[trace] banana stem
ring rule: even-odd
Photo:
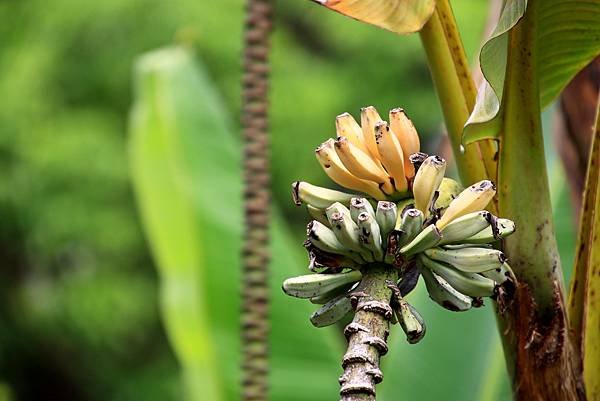
[[[395,283],[398,279],[398,271],[390,265],[380,264],[366,266],[363,272],[363,277],[360,285],[351,295],[351,300],[356,303],[356,311],[353,321],[345,328],[344,332],[348,341],[348,347],[341,364],[345,371],[339,380],[341,387],[340,393],[342,401],[375,401],[375,385],[383,380],[383,375],[379,367],[380,358],[387,352],[387,340],[392,312],[390,305],[392,292],[388,285],[389,281]]]
[[[546,168],[539,100],[537,45],[537,32],[538,10],[541,0],[529,0],[524,18],[509,32],[508,52],[503,101],[504,105],[502,134],[500,145],[498,198],[500,214],[516,222],[516,234],[505,240],[504,247],[519,283],[513,304],[498,316],[508,367],[512,375],[515,400],[584,400],[581,374],[578,370],[575,352],[569,340],[562,281],[562,274],[552,221],[552,212]]]
[[[487,178],[495,180],[497,168],[494,158],[496,151],[496,147],[493,141],[486,140],[478,144],[471,144],[466,146],[463,153],[461,146],[463,128],[474,106],[477,93],[453,13],[448,0],[438,0],[434,14],[420,32],[420,37],[426,53],[430,70],[440,101],[453,151],[461,180],[466,185]]]

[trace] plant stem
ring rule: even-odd
[[[596,121],[592,135],[592,141],[587,170],[579,227],[579,233],[576,250],[577,250],[568,304],[569,308],[570,330],[574,346],[581,354],[581,361],[585,379],[586,391],[591,400],[600,399],[600,379],[598,373],[600,366],[600,357],[598,353],[598,346],[600,342],[600,310],[598,306],[598,300],[600,296],[600,234],[600,171],[598,167],[600,163],[600,97],[597,102]]]
[[[468,184],[487,178],[495,179],[496,173],[496,164],[493,159],[496,152],[494,143],[490,141],[482,141],[481,148],[479,144],[471,144],[466,146],[463,153],[461,149],[461,143],[463,128],[474,106],[476,97],[476,91],[452,10],[448,0],[439,0],[432,16],[420,32],[420,36],[427,56],[431,75],[439,97],[454,155],[462,182]]]
[[[567,323],[563,293],[562,274],[552,221],[552,210],[546,169],[540,113],[537,62],[536,32],[538,0],[530,0],[524,18],[509,32],[507,65],[503,100],[504,104],[503,125],[500,150],[498,200],[501,215],[514,220],[518,228],[514,235],[506,239],[504,246],[512,267],[519,281],[514,300],[508,309],[501,308],[499,316],[505,352],[512,375],[515,394],[517,400],[573,400],[582,399],[580,375],[577,369],[572,347],[567,334]]]
[[[379,360],[387,351],[387,339],[389,332],[389,322],[392,312],[390,305],[392,292],[388,285],[389,281],[395,283],[399,277],[396,269],[389,265],[382,264],[380,265],[369,265],[364,269],[361,283],[352,296],[358,300],[353,321],[345,328],[345,334],[348,340],[348,347],[343,359],[342,365],[344,372],[339,381],[341,386],[340,394],[342,401],[375,401],[375,385],[383,380],[383,375],[379,367]]]
[[[242,259],[242,400],[253,401],[265,401],[268,397],[268,296],[269,292],[268,275],[269,252],[268,247],[270,184],[268,148],[268,67],[269,39],[272,17],[272,9],[270,0],[247,0],[246,9],[246,22],[244,38],[244,69],[242,99],[242,120],[244,144],[243,160],[244,164],[245,224]]]

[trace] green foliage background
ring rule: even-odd
[[[157,273],[143,236],[130,182],[126,148],[127,115],[132,101],[132,66],[139,54],[177,41],[192,43],[220,92],[231,117],[239,114],[240,51],[243,3],[239,0],[197,1],[106,0],[98,3],[70,0],[0,0],[0,317],[0,400],[183,400],[179,369],[159,317]],[[346,110],[356,115],[361,106],[373,104],[383,112],[400,105],[408,111],[424,139],[425,150],[438,149],[441,115],[417,36],[399,37],[322,10],[308,1],[278,1],[272,57],[272,162],[274,199],[299,247],[307,217],[289,201],[289,182],[299,178],[323,185],[330,185],[313,158],[313,148],[333,133],[333,117]],[[385,399],[402,399],[403,388],[433,384],[423,389],[424,399],[443,393],[454,399],[478,399],[489,392],[491,399],[506,399],[506,383],[502,380],[504,367],[499,355],[490,307],[457,317],[439,309],[427,317],[430,331],[424,343],[410,349],[397,334],[387,364],[404,368],[402,377],[394,377],[393,368],[386,375]],[[486,1],[458,0],[453,2],[471,60],[477,50],[486,14]],[[572,244],[571,212],[562,185],[559,166],[554,167],[560,241],[570,252]],[[310,364],[287,375],[285,360],[275,366],[277,380],[286,380],[300,388],[311,380]],[[469,353],[453,345],[467,334],[473,346]],[[305,260],[296,255],[278,263],[294,264],[300,272]],[[451,372],[458,370],[469,387],[458,387]],[[333,392],[339,367],[330,366]],[[219,202],[219,188],[209,188],[215,201]],[[310,335],[326,337],[325,331],[310,329]],[[440,359],[419,358],[422,351]],[[323,393],[321,400],[333,398],[336,393]],[[223,238],[223,252],[232,252]],[[285,337],[285,331],[275,328],[274,333]],[[566,267],[572,255],[564,252]],[[294,324],[308,326],[307,319]]]

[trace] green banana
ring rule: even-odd
[[[511,220],[503,218],[497,218],[496,223],[497,230],[496,234],[491,226],[486,228],[470,237],[465,239],[464,242],[476,244],[487,243],[494,242],[498,240],[506,237],[511,234],[515,231],[515,223]]]
[[[435,246],[441,241],[441,235],[435,224],[431,224],[424,229],[410,242],[404,246],[400,249],[400,253],[404,255],[405,257],[409,257]]]
[[[495,285],[495,281],[475,273],[468,273],[457,270],[440,262],[430,259],[421,253],[420,261],[424,267],[428,268],[448,282],[453,288],[466,295],[473,297],[488,297],[494,295]]]
[[[452,311],[465,311],[471,308],[472,304],[472,298],[459,292],[455,289],[444,279],[427,268],[421,269],[421,273],[424,279],[428,293],[430,298],[441,306]]]
[[[402,235],[401,233],[399,240],[399,246],[401,247],[407,244],[415,238],[422,229],[424,221],[424,217],[423,213],[419,210],[415,208],[411,208],[404,211],[402,217],[398,219],[397,224],[395,229],[401,231]]]
[[[493,248],[492,244],[482,243],[483,244],[462,243],[458,243],[454,244],[446,244],[441,246],[445,249],[455,249],[474,248],[472,247],[478,248],[493,249]]]
[[[446,161],[442,158],[438,156],[430,156],[422,163],[417,172],[413,184],[413,194],[415,201],[415,207],[423,212],[426,217],[429,212],[429,208],[435,193],[438,189],[444,177],[446,166]]]
[[[325,327],[333,324],[340,320],[350,312],[353,310],[350,299],[344,294],[329,301],[311,315],[310,318],[311,323],[316,327]]]
[[[283,291],[288,295],[300,298],[313,298],[325,294],[338,288],[359,281],[362,276],[359,271],[353,270],[348,272],[331,274],[312,274],[299,276],[287,279],[283,284]]]
[[[480,273],[481,275],[494,281],[499,285],[509,280],[516,282],[516,279],[512,270],[509,265],[505,262],[499,267],[491,270],[485,271]]]
[[[376,221],[380,228],[381,235],[384,242],[387,240],[388,235],[394,227],[396,223],[397,215],[397,207],[395,203],[386,201],[379,201],[377,205],[376,216]]]
[[[395,314],[399,323],[406,335],[407,341],[411,344],[418,343],[424,336],[426,332],[426,328],[424,320],[418,311],[404,299],[400,299],[394,309]]]
[[[379,226],[372,215],[368,212],[363,212],[358,215],[359,243],[368,251],[372,252],[376,261],[382,261],[384,256],[382,244],[382,240]]]
[[[329,222],[328,220],[324,209],[317,208],[308,204],[307,203],[306,208],[308,213],[314,220],[318,221],[328,227],[331,227],[329,226]]]
[[[341,286],[331,291],[321,295],[314,297],[310,298],[310,303],[322,305],[343,294],[347,294],[357,283],[352,283],[344,286]]]
[[[358,215],[363,212],[367,212],[373,217],[375,217],[375,212],[372,205],[367,199],[363,198],[352,198],[350,204],[350,211],[351,217],[354,221],[358,223]]]
[[[348,249],[358,253],[368,262],[372,262],[373,258],[371,254],[363,249],[359,241],[359,230],[358,226],[351,218],[350,211],[345,206],[338,202],[336,202],[325,210],[330,224],[335,235],[341,244]]]
[[[459,270],[470,273],[479,273],[498,268],[506,261],[506,257],[502,252],[495,249],[482,248],[478,247],[471,247],[469,248],[454,249],[432,248],[424,251],[425,255],[431,259],[449,264]]]
[[[307,233],[308,241],[317,248],[323,251],[330,253],[347,256],[356,262],[360,264],[364,263],[364,260],[358,255],[352,252],[339,241],[333,230],[313,219],[307,226]]]
[[[314,207],[322,209],[329,207],[332,203],[339,202],[348,206],[353,197],[360,196],[355,194],[350,194],[317,186],[301,181],[297,181],[292,184],[292,194],[295,204],[299,206],[301,203],[305,203]]]
[[[452,221],[440,230],[442,238],[440,245],[461,242],[473,235],[481,231],[490,225],[491,217],[491,213],[484,211],[476,211],[460,217]]]
[[[437,209],[443,209],[447,208],[453,199],[464,189],[461,184],[454,180],[450,178],[444,177],[441,182],[439,186],[438,191],[439,195],[435,203],[434,207]]]

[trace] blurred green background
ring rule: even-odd
[[[239,151],[240,68],[243,4],[240,0],[162,1],[140,0],[105,0],[97,3],[71,0],[0,0],[0,318],[0,400],[184,400],[180,369],[162,323],[159,304],[159,280],[135,205],[127,152],[128,114],[132,103],[134,62],[142,53],[174,43],[192,44],[198,57],[198,67],[224,105],[220,110],[235,138],[226,139],[228,151]],[[384,114],[392,107],[403,106],[417,125],[426,151],[437,151],[442,133],[441,115],[417,35],[399,37],[329,12],[307,1],[277,1],[272,55],[271,134],[274,203],[281,217],[275,230],[278,256],[274,256],[273,327],[273,398],[277,400],[335,400],[342,343],[334,329],[314,330],[308,321],[309,306],[287,299],[277,290],[280,277],[304,270],[306,262],[301,247],[307,215],[293,206],[289,195],[290,183],[299,178],[319,185],[331,185],[312,156],[315,145],[334,135],[334,116],[347,110],[356,116],[360,107],[372,104]],[[387,360],[386,380],[381,386],[382,399],[461,400],[507,400],[509,391],[490,306],[458,316],[429,304],[422,293],[416,295],[428,322],[428,333],[421,345],[409,346],[398,332]],[[560,166],[548,152],[559,236],[565,271],[572,261],[573,222]],[[469,56],[474,61],[483,31],[488,2],[481,0],[454,0],[453,5]],[[230,292],[210,292],[208,327],[236,327],[235,315],[224,325],[217,321],[222,300],[229,312],[238,310],[236,261],[220,267],[219,275],[230,278]],[[221,353],[229,367],[226,392],[231,400],[237,394],[236,350]],[[226,191],[199,183],[198,191],[218,204]],[[231,241],[212,241],[214,253],[238,254]],[[310,336],[312,349],[295,350],[295,338]],[[228,181],[219,184],[240,189],[235,168]],[[223,335],[233,345],[237,340],[237,332],[233,329]],[[292,316],[282,316],[287,307],[299,308]],[[241,219],[230,218],[227,225],[241,225]],[[212,351],[220,355],[224,339]],[[326,358],[318,347],[331,350]]]

